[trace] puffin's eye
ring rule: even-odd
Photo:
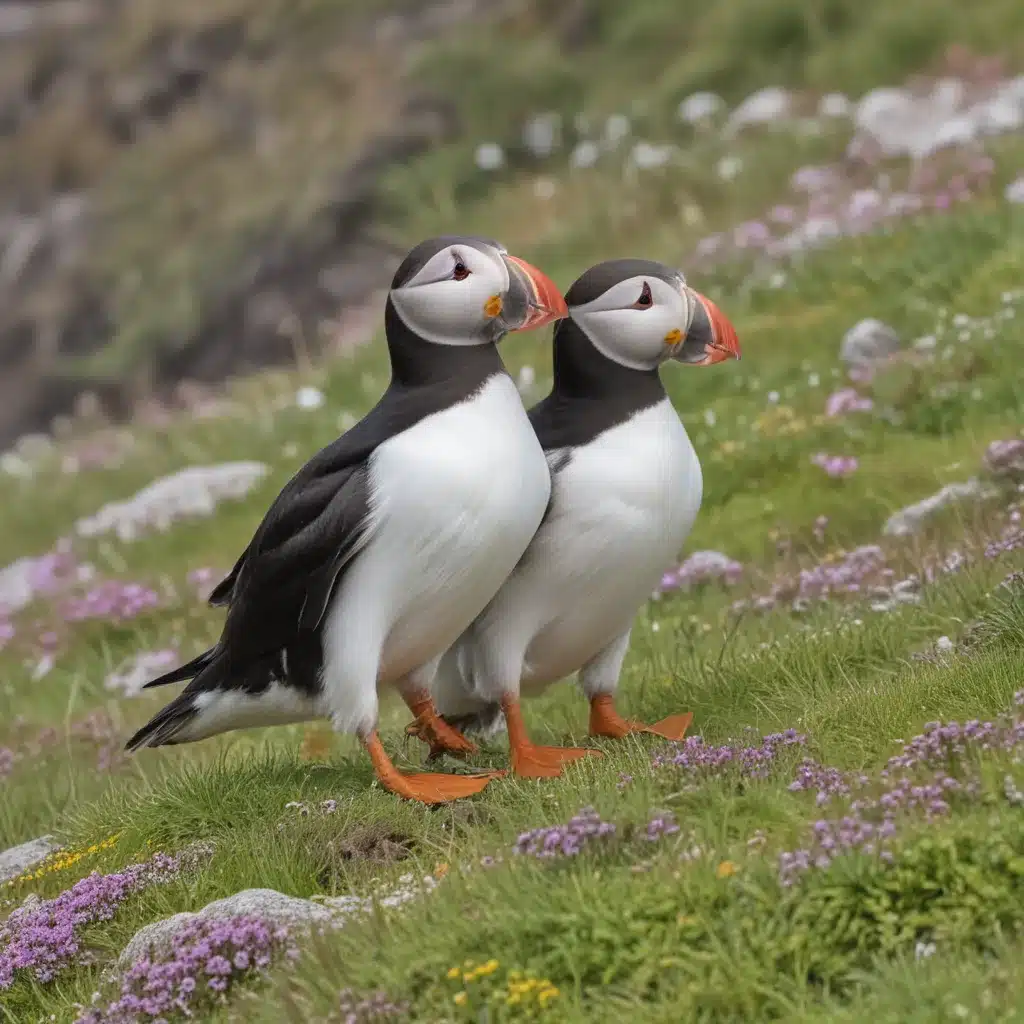
[[[650,308],[653,304],[653,299],[650,287],[648,283],[644,282],[640,296],[634,304],[634,308],[643,309]]]
[[[470,270],[461,258],[456,257],[455,264],[453,271],[453,276],[454,280],[459,281],[465,280],[470,274]]]

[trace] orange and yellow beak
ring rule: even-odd
[[[522,313],[522,320],[517,324],[510,324],[509,329],[514,332],[535,329],[564,318],[568,316],[568,308],[562,294],[552,280],[539,269],[518,257],[505,255],[513,281],[513,291],[517,283],[525,294],[525,309],[516,311]],[[511,305],[519,306],[519,302],[506,302],[506,313]]]
[[[732,359],[740,359],[741,355],[737,333],[731,322],[710,299],[686,285],[686,290],[694,301],[694,315],[679,352],[673,357],[690,365],[706,366]]]

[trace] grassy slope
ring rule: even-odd
[[[379,790],[353,744],[340,738],[315,762],[298,758],[302,729],[243,734],[176,751],[149,752],[109,771],[96,771],[96,746],[69,728],[89,711],[103,708],[121,737],[160,705],[157,697],[120,701],[103,689],[103,675],[130,653],[180,640],[184,655],[209,643],[221,619],[192,598],[185,574],[205,564],[227,569],[274,492],[311,450],[333,437],[340,412],[363,413],[385,384],[386,370],[378,346],[314,375],[330,399],[321,411],[273,410],[275,396],[292,391],[295,381],[264,379],[239,386],[239,415],[159,432],[136,431],[136,446],[123,468],[3,484],[0,563],[48,547],[77,517],[177,466],[238,458],[266,459],[273,477],[246,501],[222,506],[216,516],[129,545],[96,543],[88,552],[104,573],[176,587],[167,609],[127,623],[60,627],[65,641],[52,673],[32,683],[32,618],[49,619],[45,606],[24,615],[23,639],[0,654],[0,683],[7,707],[0,745],[53,725],[59,742],[15,765],[0,803],[0,847],[50,830],[85,845],[121,832],[113,850],[17,890],[54,894],[93,867],[117,867],[153,846],[169,850],[208,836],[218,851],[199,877],[149,890],[88,937],[102,953],[116,951],[140,924],[253,885],[296,893],[367,891],[371,880],[504,853],[504,866],[446,879],[442,890],[396,917],[348,927],[251,1000],[244,995],[214,1016],[224,1020],[307,1020],[332,1008],[343,984],[417,998],[417,1019],[459,1019],[444,972],[467,957],[540,972],[560,986],[558,1020],[685,1019],[1014,1020],[1023,992],[1010,966],[1020,954],[1011,934],[990,943],[974,919],[955,928],[941,909],[918,919],[922,934],[939,934],[935,959],[916,966],[913,939],[849,951],[834,931],[801,917],[800,902],[774,883],[775,852],[797,844],[816,814],[811,796],[787,791],[790,761],[770,780],[742,785],[732,778],[686,791],[678,777],[650,774],[644,742],[607,747],[608,757],[547,785],[503,780],[471,803],[433,812],[399,803]],[[733,317],[744,343],[744,362],[700,374],[669,368],[665,377],[706,466],[707,498],[689,549],[716,547],[749,563],[750,587],[778,570],[774,537],[789,537],[798,556],[821,552],[811,533],[816,516],[829,515],[828,549],[874,541],[888,512],[974,470],[986,442],[1018,432],[1024,389],[1018,358],[1024,335],[1020,316],[1002,321],[995,340],[968,343],[917,379],[885,378],[877,396],[908,414],[901,427],[868,417],[816,423],[838,371],[838,338],[859,317],[880,315],[910,339],[957,313],[991,315],[1020,280],[1024,240],[1019,214],[984,199],[958,213],[903,226],[892,236],[854,239],[795,268],[784,290],[739,285],[731,272],[700,281]],[[991,587],[1020,562],[1019,554],[936,584],[921,605],[888,615],[859,613],[859,624],[832,605],[801,618],[782,612],[729,627],[728,596],[715,591],[653,603],[642,611],[623,681],[625,709],[647,719],[688,707],[708,742],[794,726],[809,734],[812,756],[841,767],[873,770],[929,719],[988,717],[1006,708],[1021,681],[1020,606],[1002,614],[1000,643],[943,668],[911,661],[911,653],[998,607]],[[712,182],[707,159],[631,187],[609,172],[585,181],[552,170],[561,191],[550,206],[532,199],[529,177],[512,173],[482,199],[453,190],[428,216],[412,204],[401,213],[404,232],[422,235],[444,215],[517,244],[567,285],[585,262],[628,250],[677,259],[695,232],[677,216],[685,197],[698,196],[710,223],[726,223],[769,204],[794,164],[836,145],[828,139],[794,145],[771,137],[741,144],[766,172],[728,194]],[[586,803],[619,823],[643,823],[651,807],[672,807],[688,836],[648,849],[633,846],[566,865],[509,864],[508,846],[523,829],[564,820]],[[79,970],[44,988],[21,982],[0,1003],[9,1020],[70,1019],[72,1002],[89,999],[99,972]],[[807,907],[831,898],[856,921],[871,921],[869,866],[838,867],[808,883]],[[585,715],[579,695],[565,685],[529,709],[531,725],[540,740],[583,739]],[[995,819],[982,806],[932,830],[948,839],[1001,833],[1019,855],[1024,841],[1009,811]],[[355,837],[370,848],[379,833],[398,837],[412,849],[412,861],[386,865],[332,853],[327,841]],[[986,516],[954,515],[900,556],[911,566],[922,550],[986,527]],[[857,454],[862,468],[845,482],[827,481],[808,461],[819,450]],[[536,366],[541,390],[548,372],[545,336],[507,343],[509,364]],[[336,816],[297,818],[285,803],[338,799]],[[806,424],[802,431],[778,434],[771,391]],[[613,11],[617,39],[629,51],[641,29]],[[390,708],[385,741],[400,751],[403,714]],[[391,183],[404,196],[414,195],[427,163]],[[687,866],[679,853],[696,841],[708,858]],[[719,27],[723,53],[733,53],[738,28]],[[483,752],[481,764],[504,764],[501,744]],[[762,856],[747,847],[757,829],[769,835]],[[732,879],[715,877],[723,859],[740,865]],[[565,66],[584,77],[594,73],[579,60]],[[999,157],[1011,169],[1020,154],[1008,148]],[[622,771],[636,780],[620,791]]]

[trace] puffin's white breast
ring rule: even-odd
[[[349,642],[364,643],[381,634],[380,681],[392,681],[443,653],[491,599],[524,552],[542,518],[550,493],[550,477],[545,459],[511,378],[497,373],[469,400],[430,416],[380,446],[371,460],[372,500],[375,527],[372,540],[347,573],[332,605],[328,629],[350,633],[349,623],[361,621],[366,627]]]
[[[667,398],[572,451],[571,462],[555,477],[552,511],[532,543],[521,569],[510,579],[488,613],[488,628],[503,614],[515,622],[525,615],[533,618],[531,639],[526,650],[525,682],[551,682],[573,672],[629,627],[636,613],[679,552],[693,524],[702,500],[702,476],[699,461],[687,433]]]

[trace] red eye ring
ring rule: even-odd
[[[464,280],[470,276],[470,270],[461,259],[456,259],[455,266],[453,270],[453,280],[460,281]]]
[[[649,284],[645,281],[639,298],[634,304],[634,308],[641,309],[649,309],[653,304],[653,298]]]

